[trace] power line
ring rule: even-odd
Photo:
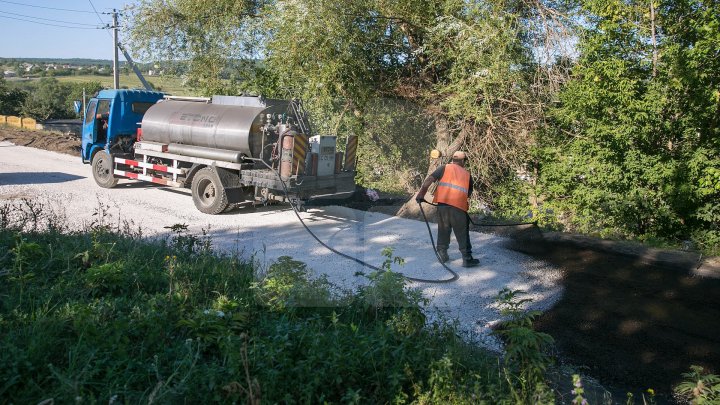
[[[97,16],[99,21],[100,21],[103,26],[108,27],[109,25],[104,22],[101,17],[93,3],[92,0],[88,0],[94,12]],[[106,31],[111,38],[112,36],[109,31]]]
[[[8,14],[16,16],[35,19],[40,20],[48,21],[58,23],[75,25],[79,25],[90,26],[96,28],[97,28],[97,25],[84,23],[79,23],[71,21],[66,21],[50,19],[21,14],[5,11],[0,11],[0,13]]]
[[[101,29],[103,28],[97,27],[92,28],[90,27],[82,27],[62,25],[56,24],[46,23],[38,21],[31,20],[15,17],[11,17],[0,15],[0,18],[10,19],[12,20],[23,21],[42,25],[58,27],[64,28],[90,30]]]
[[[66,9],[60,8],[49,7],[23,3],[16,2],[4,0],[0,0],[1,3],[5,3],[23,6],[30,7],[40,8],[54,10],[71,12],[82,13],[87,13],[92,14],[92,12],[81,10]]]

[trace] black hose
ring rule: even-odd
[[[435,254],[438,261],[446,270],[452,274],[452,276],[450,279],[433,281],[431,282],[438,283],[446,283],[455,281],[459,278],[458,274],[446,266],[440,257],[437,251],[435,243],[430,226],[429,227],[429,222],[422,206],[422,202],[418,202],[419,207],[426,225],[433,249]]]
[[[529,222],[506,223],[482,223],[484,222],[478,223],[474,222],[468,213],[468,218],[470,222],[471,223],[476,226],[487,227],[511,226],[532,225],[537,225],[537,221]]]
[[[485,227],[494,226],[511,226],[532,225],[537,225],[537,221],[529,222],[507,223],[478,223],[474,222],[468,213],[466,211],[466,215],[470,223],[476,226],[487,226]],[[438,207],[438,204],[431,203],[427,201],[421,201],[424,203],[434,206]],[[423,214],[424,217],[424,211]]]
[[[384,272],[385,270],[339,251],[326,244],[315,235],[306,224],[300,215],[295,205],[291,201],[291,206],[297,218],[308,233],[321,245],[332,252],[361,265],[379,272]],[[435,244],[429,224],[421,205],[420,209],[423,215],[430,237],[435,254],[438,261],[448,272],[452,274],[452,277],[448,279],[437,280],[425,279],[410,277],[400,273],[406,280],[417,282],[439,284],[454,282],[459,278],[459,275],[442,262],[436,249]],[[264,161],[260,159],[251,158],[250,160],[259,161],[261,162],[276,175],[282,186],[286,198],[290,201],[289,193],[285,183],[276,171]]]

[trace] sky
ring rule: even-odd
[[[0,57],[11,58],[72,58],[113,59],[112,30],[95,29],[111,23],[112,17],[108,13],[115,9],[121,10],[124,5],[137,2],[132,0],[0,0]],[[120,61],[124,59],[120,53]]]

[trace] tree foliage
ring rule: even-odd
[[[329,106],[339,101],[340,105],[329,119],[330,127],[367,135],[372,122],[378,120],[369,110],[381,100],[395,100],[415,106],[415,114],[425,118],[431,137],[421,135],[415,144],[426,156],[430,149],[439,149],[446,156],[461,148],[469,149],[474,177],[488,185],[519,163],[532,143],[531,131],[539,117],[540,95],[533,86],[537,68],[526,40],[536,34],[527,23],[538,14],[538,4],[508,1],[471,2],[455,0],[417,1],[393,1],[368,0],[359,2],[313,1],[275,2],[270,13],[273,37],[267,45],[267,64],[280,86],[298,89],[305,98]],[[410,170],[417,173],[420,165],[429,172],[441,162],[435,161],[426,169],[427,159],[422,159]],[[401,131],[394,138],[414,137],[418,134]]]
[[[262,1],[244,0],[213,0],[209,1],[189,0],[172,0],[168,1],[142,0],[138,4],[126,9],[131,27],[129,39],[141,59],[166,61],[185,60],[189,61],[188,74],[188,85],[197,89],[204,95],[237,92],[236,82],[228,82],[233,69],[241,72],[240,76],[252,74],[257,50],[264,40],[255,29],[255,19],[259,18]]]
[[[0,115],[18,115],[20,112],[22,104],[27,96],[27,93],[19,89],[13,88],[7,85],[7,83],[3,77],[0,77]]]
[[[537,91],[532,85],[536,74],[529,39],[536,33],[527,22],[538,18],[540,5],[534,2],[496,0],[485,2],[469,2],[457,0],[409,1],[367,0],[359,1],[270,0],[253,2],[178,0],[162,2],[147,0],[140,3],[133,13],[131,36],[135,46],[156,58],[189,58],[196,68],[192,77],[205,93],[255,91],[266,95],[286,97],[290,94],[304,98],[318,123],[318,130],[346,134],[353,133],[361,135],[361,145],[387,138],[387,133],[373,131],[373,123],[384,120],[388,112],[379,106],[399,105],[393,112],[402,121],[412,120],[420,114],[426,130],[421,134],[404,131],[392,134],[394,138],[415,139],[410,152],[391,142],[379,146],[381,150],[391,150],[390,154],[377,155],[371,147],[360,152],[373,156],[366,169],[377,168],[378,164],[396,170],[399,161],[377,156],[399,157],[403,173],[423,173],[433,169],[439,161],[427,168],[427,160],[415,158],[436,147],[447,155],[462,147],[469,148],[475,176],[489,184],[522,160],[531,141],[531,131],[538,119]],[[412,110],[412,116],[401,116]],[[416,183],[424,176],[416,175]]]
[[[102,85],[98,82],[70,83],[62,83],[54,78],[42,78],[37,83],[33,83],[26,98],[22,103],[20,113],[25,116],[41,120],[54,119],[73,118],[77,116],[73,107],[74,100],[82,100],[83,89],[88,97],[102,89]]]
[[[38,83],[34,90],[29,95],[22,108],[22,114],[40,120],[44,120],[52,118],[65,118],[68,107],[65,103],[69,94],[68,88],[61,85],[55,78],[43,78]]]
[[[583,3],[583,13],[589,22],[579,46],[580,56],[572,71],[572,79],[560,94],[560,105],[550,111],[553,122],[541,143],[537,158],[542,167],[535,192],[543,196],[546,206],[567,229],[620,237],[685,239],[693,236],[706,247],[717,246],[720,227],[719,186],[717,174],[719,163],[718,124],[720,100],[718,89],[720,82],[718,32],[720,8],[717,3],[691,0],[676,0],[652,4],[636,1],[596,0]]]

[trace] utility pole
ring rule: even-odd
[[[114,85],[114,89],[119,89],[119,57],[118,48],[119,50],[118,41],[118,14],[116,9],[114,9],[112,14],[113,18],[113,44],[114,54],[113,65]]]

